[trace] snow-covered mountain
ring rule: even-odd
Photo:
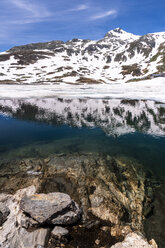
[[[103,39],[99,40],[89,40],[73,39],[66,42],[58,41],[54,41],[43,43],[36,43],[22,46],[14,47],[4,53],[0,53],[0,83],[37,84],[58,84],[62,82],[72,84],[88,84],[109,83],[122,80],[126,82],[132,80],[146,79],[151,77],[151,75],[165,72],[165,32],[156,33],[139,36],[128,33],[121,29],[117,28],[107,33]]]
[[[139,132],[156,136],[165,136],[165,104],[163,104],[152,101],[125,100],[113,99],[109,100],[105,99],[92,99],[50,98],[45,98],[45,99],[7,100],[0,100],[0,113],[21,119],[45,123],[52,125],[61,125],[65,124],[70,126],[81,127],[99,127],[108,135],[114,136],[114,137],[130,133]]]

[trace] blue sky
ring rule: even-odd
[[[119,27],[129,32],[140,35],[153,32],[165,31],[165,0],[94,0],[0,0],[0,21],[1,25],[0,32],[0,51],[3,51],[13,46],[35,42],[43,42],[53,40],[63,40],[65,41],[74,38],[95,39],[99,39],[103,37],[107,31]]]

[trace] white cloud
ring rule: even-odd
[[[91,20],[95,20],[104,18],[110,16],[116,16],[117,15],[117,11],[115,10],[111,10],[106,12],[98,14],[97,14],[91,17]]]
[[[106,13],[105,11],[107,6],[100,4],[96,4],[95,0],[69,0],[71,1],[65,0],[64,1],[58,0],[0,0],[0,19],[1,25],[0,40],[0,44],[20,44],[34,42],[38,40],[48,39],[54,35],[58,35],[58,31],[61,38],[62,36],[66,37],[63,39],[67,39],[65,33],[66,29],[66,34],[71,27],[79,33],[80,26],[85,27],[83,32],[85,33],[88,28],[89,22],[95,20],[103,18],[109,16],[112,18],[116,17],[117,13],[109,4]],[[47,24],[49,25],[47,29]],[[51,34],[51,29],[53,34]],[[78,4],[76,5],[76,1]]]
[[[36,23],[42,22],[48,20],[52,15],[52,14],[48,9],[46,5],[42,3],[37,0],[9,0],[8,2],[5,0],[1,0],[0,3],[0,10],[2,14],[0,16],[1,27],[0,38],[0,44],[12,44],[23,37],[19,34],[24,34],[23,38],[25,36],[24,32],[32,27],[33,24]],[[24,25],[26,24],[32,24],[30,25]]]
[[[89,7],[89,6],[84,4],[83,5],[79,5],[75,8],[67,10],[69,11],[82,11],[88,9]]]
[[[31,1],[27,0],[10,0],[10,2],[18,8],[22,9],[23,10],[29,14],[29,12],[32,16],[32,18],[42,18],[49,17],[51,15],[50,11],[47,10],[46,7],[41,4],[35,4],[34,2],[32,3]]]

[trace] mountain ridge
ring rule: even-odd
[[[110,83],[116,81],[122,81],[126,82],[138,80],[150,79],[154,73],[164,75],[165,69],[165,32],[152,33],[141,36],[129,33],[120,28],[108,31],[103,38],[99,40],[75,39],[69,40],[65,42],[57,40],[41,43],[33,43],[20,46],[16,46],[3,53],[0,53],[0,83],[34,84],[38,83],[49,84],[67,83],[72,84],[87,84]]]

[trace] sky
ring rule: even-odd
[[[140,35],[148,33],[165,31],[165,0],[87,0],[0,0],[0,51],[4,51],[14,46],[37,42],[44,42],[54,40],[61,40],[66,41],[73,38],[92,39],[101,39],[108,31],[119,27],[125,30],[125,31]]]

